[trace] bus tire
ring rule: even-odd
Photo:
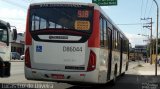
[[[126,70],[127,72],[128,68],[129,65],[127,61],[126,66]]]
[[[117,66],[116,64],[114,72],[114,76],[112,80],[111,81],[111,85],[115,85],[116,83],[117,71]]]
[[[125,76],[125,72],[124,71],[121,75],[121,76]]]

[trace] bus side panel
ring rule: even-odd
[[[99,63],[100,64],[99,69],[99,83],[106,83],[107,77],[108,63],[108,50],[106,49],[100,49],[99,60],[100,60]]]
[[[122,54],[123,58],[122,56],[123,60],[122,58],[122,72],[123,74],[126,70],[126,65],[128,58],[127,54],[125,53]]]
[[[120,62],[120,57],[119,52],[113,51],[112,52],[112,58],[111,71],[110,79],[111,81],[114,77],[114,73],[116,72],[116,76],[120,75],[119,74],[119,70],[120,64],[119,66]]]
[[[118,77],[120,70],[119,72],[120,66],[120,55],[119,51],[114,51],[113,57],[114,63],[114,67],[113,65],[114,71],[117,71],[117,74],[116,74]],[[117,68],[117,70],[115,70],[115,65]]]
[[[100,65],[100,61],[101,61],[99,57],[100,53],[99,55],[100,51],[100,48],[88,48],[91,50],[96,54],[96,69],[92,71],[88,71],[87,70],[86,75],[84,79],[84,82],[99,83],[99,79],[100,69],[99,71]]]

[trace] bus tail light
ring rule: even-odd
[[[88,71],[93,71],[96,67],[96,55],[91,49],[89,59],[87,70]]]
[[[26,23],[26,27],[25,40],[25,45],[32,45],[32,39],[29,29],[29,21],[30,17],[29,19],[30,13],[30,9],[28,9],[27,18]]]
[[[31,68],[30,55],[29,51],[29,47],[28,47],[25,52],[25,66],[29,68]]]

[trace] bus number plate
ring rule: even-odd
[[[68,46],[63,46],[63,52],[82,52],[82,47],[78,47]]]
[[[51,74],[52,78],[57,79],[64,79],[64,75],[62,74]]]

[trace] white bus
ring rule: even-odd
[[[112,80],[115,82],[116,77],[122,74],[124,74],[128,67],[128,48],[129,42],[127,38],[111,20],[101,9],[98,5],[90,3],[86,3],[54,2],[45,2],[41,3],[37,3],[31,4],[28,11],[26,29],[26,38],[25,43],[26,47],[25,56],[25,75],[26,79],[31,80],[38,80],[51,81],[73,83],[81,83],[104,84]]]
[[[9,77],[10,75],[10,67],[11,63],[10,65],[11,53],[11,42],[14,42],[17,38],[17,30],[15,29],[14,28],[11,32],[11,27],[9,23],[2,20],[0,20],[0,77]]]

